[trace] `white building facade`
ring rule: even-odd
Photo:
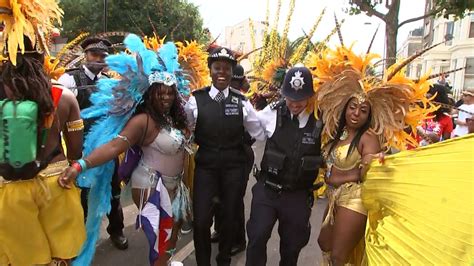
[[[422,73],[431,70],[432,74],[460,68],[466,66],[471,66],[466,69],[449,74],[447,80],[452,87],[453,95],[457,100],[460,96],[462,91],[467,88],[474,88],[474,12],[471,12],[462,19],[456,20],[452,17],[446,19],[442,17],[433,19],[427,24],[425,20],[424,42],[423,46],[425,47],[442,42],[448,39],[452,39],[445,43],[425,53],[422,58],[423,62]],[[428,25],[431,27],[426,27]]]
[[[397,58],[407,58],[414,54],[418,51],[422,49],[423,38],[422,37],[423,32],[423,28],[419,28],[411,31],[410,32],[407,39],[403,43],[401,47],[397,52]],[[412,79],[417,79],[421,76],[422,66],[423,62],[421,58],[417,58],[406,66],[406,76]]]
[[[224,46],[240,53],[245,54],[253,50],[251,30],[253,27],[255,39],[255,48],[261,47],[263,43],[263,34],[265,30],[265,26],[264,22],[252,20],[249,18],[235,25],[231,26],[227,26],[225,29],[225,41]],[[250,62],[247,58],[247,60],[242,60],[240,63],[246,71],[251,69]]]

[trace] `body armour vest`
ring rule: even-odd
[[[298,123],[293,123],[289,110],[284,102],[279,102],[281,103],[272,107],[277,110],[277,125],[272,137],[267,140],[261,166],[261,175],[266,179],[270,181],[281,185],[289,190],[306,189],[311,188],[313,183],[317,176],[319,168],[322,162],[321,153],[321,136],[322,122],[315,119],[314,115],[310,115],[306,126],[300,129]]]
[[[91,94],[96,91],[96,87],[88,87],[95,85],[95,81],[91,79],[85,74],[85,70],[81,67],[82,68],[77,69],[67,72],[69,75],[73,76],[76,86],[77,87],[83,87],[77,89],[77,94],[76,98],[78,102],[80,109],[82,110],[91,106],[92,104],[90,100]],[[86,134],[89,130],[92,125],[97,119],[84,119],[84,134]]]
[[[233,89],[229,90],[228,98],[218,103],[209,96],[209,87],[193,93],[197,103],[198,114],[195,131],[195,141],[200,146],[194,160],[204,166],[215,167],[235,165],[241,165],[246,159],[243,148],[244,138],[243,113],[243,103],[246,99],[241,93]]]

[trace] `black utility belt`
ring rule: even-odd
[[[281,183],[266,177],[260,173],[260,177],[259,176],[258,181],[263,183],[265,187],[266,187],[271,190],[280,193],[286,191],[309,190],[310,188],[306,186],[302,186],[285,184],[281,184]]]

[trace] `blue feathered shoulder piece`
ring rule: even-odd
[[[188,91],[187,86],[188,82],[181,73],[176,46],[172,43],[166,43],[157,53],[146,48],[142,41],[137,35],[130,34],[125,38],[124,43],[128,51],[108,56],[105,61],[110,69],[120,74],[121,79],[106,78],[100,79],[97,84],[98,90],[91,95],[92,106],[83,110],[80,115],[84,118],[98,118],[97,122],[92,126],[85,139],[84,146],[84,154],[88,155],[95,149],[113,140],[123,129],[134,113],[137,107],[143,100],[143,96],[152,83],[162,83],[170,86],[174,85],[182,92]],[[115,166],[114,160],[112,160],[102,165],[85,171],[78,177],[77,182],[80,187],[90,188],[88,203],[88,216],[86,225],[87,233],[87,238],[78,258],[74,261],[74,265],[90,265],[95,252],[95,246],[98,239],[102,217],[110,211],[111,186],[110,185]]]

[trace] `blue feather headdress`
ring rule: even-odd
[[[109,78],[100,79],[97,84],[99,90],[92,94],[90,99],[93,105],[80,113],[83,118],[98,118],[97,122],[92,126],[85,139],[84,148],[84,154],[88,155],[95,149],[111,141],[119,134],[135,112],[136,108],[143,100],[143,96],[152,83],[162,83],[170,86],[175,84],[180,94],[189,95],[188,83],[190,82],[185,79],[178,62],[178,53],[175,44],[171,42],[164,44],[158,52],[147,49],[140,38],[133,34],[129,34],[123,42],[130,53],[123,52],[119,54],[108,56],[106,62],[110,69],[122,75],[120,80]],[[102,165],[88,170],[79,176],[77,182],[80,187],[90,187],[88,202],[88,216],[86,225],[87,233],[87,239],[83,246],[80,254],[73,265],[90,265],[95,252],[95,246],[98,239],[102,217],[110,211],[111,186],[110,185],[115,165],[114,161],[112,160]]]

